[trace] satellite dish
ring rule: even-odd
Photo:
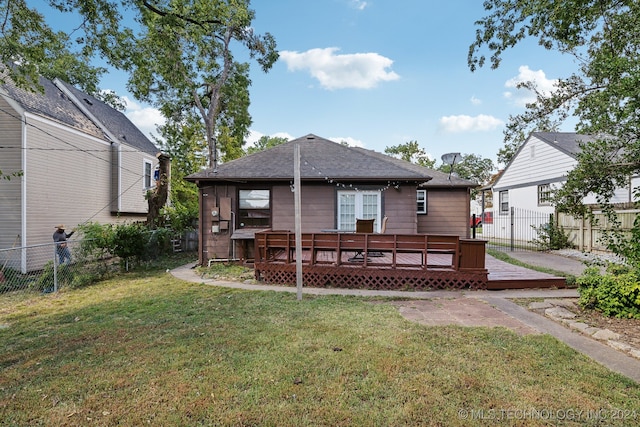
[[[453,165],[461,161],[462,160],[461,155],[460,153],[446,153],[441,156],[442,162],[446,164]]]

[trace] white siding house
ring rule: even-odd
[[[145,220],[148,206],[145,196],[147,187],[156,183],[144,178],[150,167],[152,175],[158,163],[157,156],[159,150],[120,112],[64,82],[40,79],[45,92],[31,92],[20,89],[9,83],[0,87],[0,169],[4,175],[21,172],[22,176],[0,181],[0,249],[51,242],[55,224],[63,223],[70,229],[87,222],[113,223],[131,220]]]
[[[555,209],[549,199],[550,191],[561,187],[566,180],[567,175],[577,164],[576,155],[581,151],[580,144],[593,141],[592,137],[575,133],[557,132],[533,132],[521,146],[492,187],[493,197],[493,226],[485,227],[483,234],[496,234],[510,226],[508,222],[511,208],[539,213],[541,218],[545,218],[544,214],[553,214]],[[618,189],[612,203],[627,203],[632,201],[632,188],[636,188],[640,183],[639,177],[633,177],[628,187]],[[596,202],[595,196],[589,195],[584,200],[584,204],[592,204]],[[529,225],[540,225],[535,222]]]

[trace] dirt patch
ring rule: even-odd
[[[622,319],[613,317],[606,317],[601,313],[594,310],[586,310],[579,307],[571,311],[577,315],[576,320],[582,321],[590,326],[602,329],[608,329],[620,335],[620,341],[624,342],[635,348],[640,349],[640,319]]]

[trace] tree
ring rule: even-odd
[[[232,45],[245,47],[250,58],[255,58],[264,71],[268,71],[278,57],[275,47],[275,41],[269,33],[262,35],[255,34],[251,26],[255,13],[249,9],[249,0],[192,0],[174,1],[165,0],[152,3],[142,1],[140,20],[143,34],[133,42],[132,54],[126,58],[112,58],[115,62],[132,73],[129,88],[138,99],[160,105],[170,102],[174,105],[195,108],[204,124],[208,146],[209,167],[216,169],[218,163],[217,122],[221,110],[225,90],[237,89],[238,80],[244,77],[248,84],[247,68],[235,61],[232,51]],[[237,134],[239,128],[227,127],[227,135]]]
[[[270,137],[265,135],[265,136],[260,137],[258,141],[252,147],[248,147],[246,151],[248,155],[249,154],[253,154],[276,146],[287,142],[289,139],[282,137]]]
[[[488,183],[492,176],[495,169],[494,163],[491,159],[483,158],[474,154],[463,154],[461,161],[453,166],[453,170],[451,164],[443,164],[437,169],[445,173],[454,173],[461,178],[474,181],[481,185]],[[479,191],[473,188],[472,191],[471,198],[475,198]]]
[[[410,141],[405,143],[385,148],[385,153],[409,162],[413,163],[432,169],[435,167],[436,160],[431,158],[426,152],[426,151],[419,146],[417,141]]]
[[[640,172],[640,50],[640,3],[633,0],[575,0],[560,2],[549,0],[533,0],[526,2],[515,0],[486,0],[484,6],[490,14],[477,22],[476,40],[469,48],[468,63],[472,71],[484,65],[486,59],[483,49],[491,51],[491,67],[499,67],[502,54],[529,36],[537,38],[540,45],[575,57],[580,66],[573,74],[559,80],[552,94],[538,93],[536,102],[528,105],[525,113],[511,118],[506,136],[529,133],[531,129],[557,126],[572,115],[578,118],[576,131],[595,136],[597,141],[583,146],[576,168],[570,172],[566,183],[556,197],[558,207],[578,215],[585,213],[582,201],[585,194],[593,193],[614,223],[613,207],[610,202],[615,188]],[[532,83],[525,83],[523,87],[536,89]],[[638,201],[640,194],[636,193],[633,200]]]

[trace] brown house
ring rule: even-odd
[[[374,230],[379,233],[383,217],[387,215],[386,233],[407,234],[423,233],[456,235],[462,238],[469,238],[470,190],[476,183],[426,168],[370,150],[345,146],[317,136],[310,134],[275,147],[222,164],[216,168],[189,175],[186,179],[197,184],[200,196],[199,263],[203,264],[212,259],[235,259],[244,260],[253,258],[254,233],[266,230],[294,230],[294,146],[300,145],[301,213],[302,232],[311,233],[332,230],[355,230],[356,219],[375,219]]]

